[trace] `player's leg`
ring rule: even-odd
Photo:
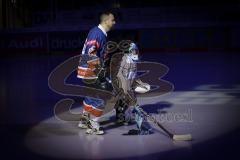
[[[136,134],[150,134],[152,131],[152,129],[150,125],[145,117],[139,109],[139,105],[137,104],[137,100],[135,94],[134,95],[133,91],[131,91],[123,97],[126,98],[123,101],[127,107],[127,108],[124,112],[124,122],[131,122],[133,120],[135,121],[137,129],[133,132]]]
[[[152,132],[152,128],[148,122],[146,118],[139,109],[139,107],[140,106],[136,105],[133,110],[133,111],[135,115],[135,119],[139,133],[140,134],[142,135],[149,134]]]
[[[100,127],[99,120],[102,117],[103,113],[103,101],[98,99],[94,99],[87,97],[86,97],[84,101],[84,110],[89,114],[89,118],[87,124],[87,128],[86,133],[89,134],[104,134],[104,132],[102,128]]]
[[[90,116],[90,111],[92,110],[92,106],[89,104],[88,103],[87,99],[86,97],[83,101],[83,109],[82,113],[84,118],[81,118],[79,122],[78,127],[82,129],[87,129],[88,127],[89,120]]]

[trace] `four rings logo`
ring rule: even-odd
[[[48,84],[50,89],[55,92],[59,94],[64,96],[81,97],[85,97],[87,96],[93,98],[102,99],[105,106],[111,105],[112,101],[111,100],[115,97],[113,93],[109,91],[102,89],[97,89],[92,87],[88,87],[84,85],[66,83],[66,79],[72,74],[76,74],[76,70],[79,63],[80,55],[69,58],[65,61],[57,66],[50,74],[48,78]],[[170,82],[160,79],[169,71],[168,67],[160,63],[145,61],[137,62],[137,68],[138,72],[143,73],[139,76],[143,82],[145,82],[151,85],[151,89],[149,92],[142,94],[137,94],[137,98],[141,98],[145,97],[149,98],[162,95],[169,92],[173,91],[173,86]],[[75,101],[70,98],[65,98],[60,100],[55,104],[54,111],[56,117],[61,120],[66,121],[79,121],[80,114],[74,113],[71,112],[71,108]],[[115,52],[118,48],[122,52],[128,51],[127,50],[131,41],[125,40],[118,43],[111,41],[107,43],[106,50],[107,53]]]

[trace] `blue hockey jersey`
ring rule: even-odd
[[[89,31],[89,32],[83,47],[82,51],[82,55],[79,63],[78,72],[78,78],[87,79],[96,79],[97,77],[96,73],[94,72],[96,65],[103,64],[104,58],[106,53],[105,52],[105,48],[107,41],[107,34],[101,25],[98,26],[93,28]]]
[[[77,77],[83,79],[94,79],[98,78],[95,72],[96,68],[94,67],[97,65],[101,62],[103,62],[105,54],[105,46],[107,42],[107,34],[100,24],[99,26],[92,28],[89,32],[83,47],[82,52],[82,53],[78,68],[78,73]],[[93,115],[97,117],[99,117],[102,115],[104,106],[103,105],[103,101],[100,99],[93,99],[89,97],[85,97],[84,101],[83,102],[83,111],[88,112]]]
[[[82,49],[82,54],[86,54],[96,56],[100,58],[103,58],[104,56],[104,52],[105,48],[104,48],[107,41],[107,34],[101,26],[100,24],[99,26],[92,28],[88,34],[87,38],[84,44],[83,51]]]

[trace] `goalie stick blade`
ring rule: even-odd
[[[173,135],[173,140],[178,141],[191,141],[192,139],[192,138],[191,134],[187,134],[183,135]]]

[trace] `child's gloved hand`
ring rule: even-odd
[[[134,91],[138,93],[145,93],[149,91],[150,91],[151,86],[147,83],[142,82],[139,78],[138,80],[135,81],[134,86]]]

